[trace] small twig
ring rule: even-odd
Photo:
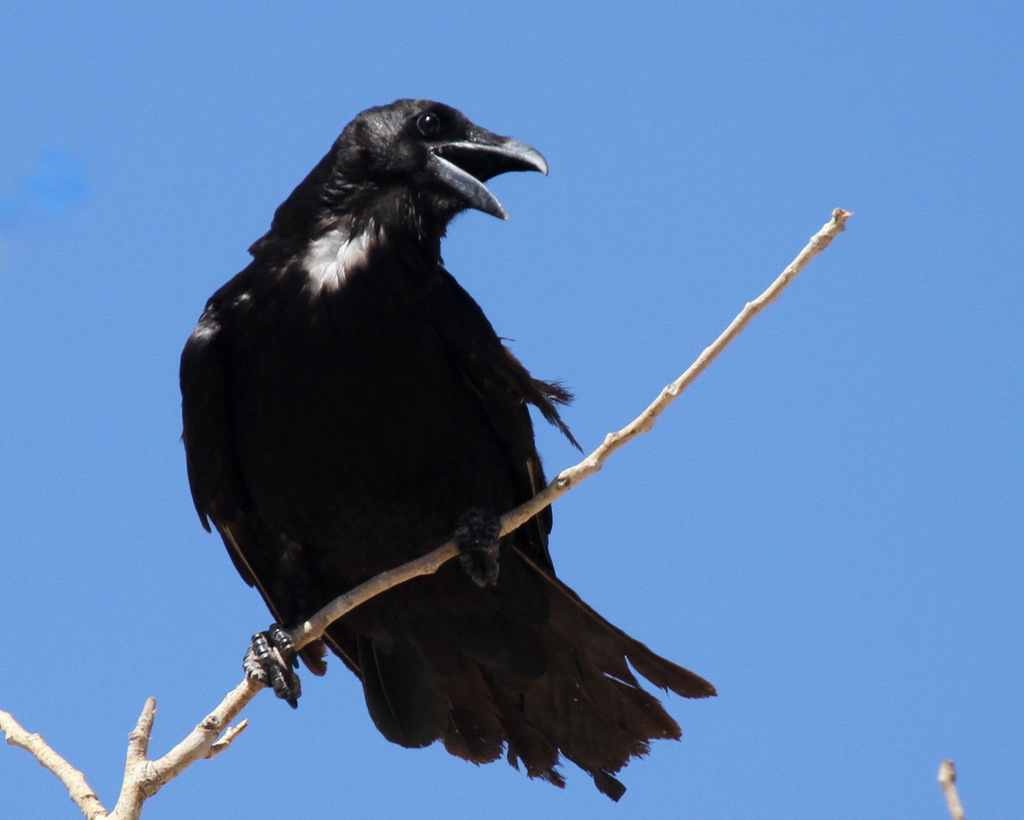
[[[955,784],[956,778],[956,770],[952,760],[944,760],[940,765],[937,778],[944,793],[952,820],[964,820],[964,813]]]
[[[579,463],[563,471],[542,491],[525,503],[502,516],[500,532],[503,536],[518,528],[586,478],[599,471],[610,455],[640,434],[651,430],[657,418],[711,363],[747,325],[754,316],[774,301],[814,257],[823,251],[838,234],[843,231],[850,212],[835,208],[831,219],[813,236],[805,247],[782,273],[759,297],[748,303],[723,332],[679,378],[664,388],[659,396],[632,422],[617,432],[609,433],[602,444]],[[457,555],[458,549],[452,540],[420,558],[380,574],[361,585],[338,597],[293,631],[292,636],[298,648],[322,636],[328,626],[354,608],[391,587],[415,577],[434,573],[443,564]]]
[[[205,757],[211,759],[228,748],[239,734],[247,728],[248,724],[247,719],[243,719],[237,726],[229,727],[224,733],[223,737],[212,745],[209,752]]]
[[[88,820],[101,820],[108,817],[106,810],[86,780],[84,775],[76,769],[48,745],[39,734],[30,734],[8,712],[0,711],[0,728],[6,736],[7,743],[24,749],[34,756],[39,763],[55,775],[66,788],[72,801],[76,804]]]
[[[617,432],[608,434],[602,444],[578,464],[560,473],[548,486],[529,501],[501,517],[501,535],[505,535],[518,528],[586,478],[600,470],[605,460],[629,441],[652,428],[657,417],[690,385],[764,307],[772,303],[814,256],[821,252],[844,227],[851,213],[836,208],[831,219],[764,293],[746,306],[727,328],[678,379],[663,389],[660,395],[638,418]],[[124,778],[118,802],[108,820],[138,820],[144,801],[196,760],[212,757],[225,749],[246,726],[245,720],[233,729],[228,725],[264,686],[246,678],[192,732],[164,756],[151,762],[146,757],[155,714],[155,701],[150,697],[130,737]],[[299,648],[322,636],[328,626],[356,606],[396,585],[418,576],[432,573],[457,554],[457,547],[451,541],[418,559],[378,575],[334,600],[294,631],[293,638]],[[38,735],[28,735],[7,712],[0,712],[0,726],[7,735],[8,742],[28,750],[47,768],[58,776],[88,820],[102,820],[109,817],[83,776],[46,745]]]

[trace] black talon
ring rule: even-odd
[[[243,668],[247,676],[267,686],[272,687],[277,697],[286,700],[293,708],[297,708],[297,701],[301,694],[301,684],[298,676],[292,669],[298,667],[297,651],[289,634],[281,625],[274,623],[267,631],[253,634],[252,643],[243,660]]]
[[[471,508],[462,514],[455,529],[454,539],[460,550],[459,560],[464,570],[478,586],[485,587],[496,583],[499,571],[500,519],[492,513],[481,508]]]

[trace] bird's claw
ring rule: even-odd
[[[496,583],[499,571],[500,519],[492,513],[481,508],[471,508],[461,515],[455,530],[454,539],[460,551],[459,559],[462,566],[474,583],[483,588]]]
[[[268,631],[256,633],[252,637],[252,643],[243,660],[243,669],[248,677],[273,689],[277,697],[285,700],[295,709],[301,692],[300,679],[293,669],[298,667],[298,658],[295,646],[288,632],[279,624],[272,624]]]

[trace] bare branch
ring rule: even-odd
[[[76,769],[48,745],[39,734],[29,734],[8,712],[0,711],[0,728],[6,736],[7,743],[24,749],[34,756],[40,764],[54,774],[66,788],[72,801],[76,804],[88,820],[101,820],[108,817],[107,812],[86,780],[84,775]]]
[[[161,758],[151,761],[145,757],[155,712],[155,699],[148,699],[135,730],[131,733],[125,774],[118,802],[109,820],[138,820],[144,801],[155,794],[167,783],[198,759],[212,757],[224,750],[245,727],[245,721],[233,729],[228,725],[263,686],[247,678],[227,695],[218,707],[201,721],[191,733]]]
[[[944,760],[940,765],[937,778],[944,793],[952,820],[964,820],[964,812],[955,786],[956,772],[953,760]]]
[[[695,380],[747,325],[754,316],[773,302],[815,256],[822,252],[844,228],[850,212],[838,208],[833,211],[832,218],[811,238],[805,247],[780,275],[759,297],[748,303],[716,340],[702,352],[695,362],[676,380],[664,388],[659,396],[632,422],[617,432],[609,433],[602,444],[579,463],[563,471],[542,491],[525,503],[501,517],[501,534],[506,535],[525,523],[586,478],[599,471],[610,455],[640,434],[651,430],[657,417]],[[458,550],[453,541],[449,541],[426,555],[392,570],[384,572],[335,599],[294,631],[292,636],[296,646],[301,647],[320,637],[329,625],[357,606],[391,587],[415,577],[434,573],[443,564],[457,555]]]
[[[764,307],[772,303],[813,257],[825,249],[834,237],[843,230],[850,213],[837,208],[828,222],[766,291],[744,308],[716,340],[632,422],[617,432],[608,434],[602,444],[578,464],[561,472],[548,486],[529,501],[501,517],[501,534],[506,536],[585,479],[601,469],[607,457],[633,439],[652,428],[657,417],[692,383]],[[155,699],[148,699],[129,741],[124,778],[118,802],[108,820],[138,820],[144,801],[196,760],[212,757],[227,748],[247,724],[245,720],[233,729],[228,725],[263,686],[247,677],[193,731],[164,756],[152,762],[146,758],[155,715]],[[299,648],[322,636],[328,626],[356,606],[396,585],[418,576],[431,574],[459,552],[451,541],[418,559],[378,575],[334,600],[293,632],[294,641]],[[38,735],[29,735],[7,712],[0,712],[0,726],[7,735],[8,742],[26,749],[62,781],[74,801],[89,820],[101,820],[109,816],[81,774],[42,741]]]

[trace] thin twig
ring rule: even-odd
[[[602,444],[578,464],[562,472],[534,498],[501,517],[501,536],[509,533],[525,523],[586,478],[602,469],[605,459],[628,442],[652,428],[657,417],[687,388],[763,308],[772,303],[813,257],[825,249],[834,237],[843,230],[850,213],[836,208],[831,219],[764,293],[746,306],[727,328],[677,380],[668,385],[641,415],[621,430],[608,434]],[[263,686],[248,678],[238,685],[191,733],[164,756],[151,762],[146,757],[155,714],[155,701],[150,697],[130,737],[124,778],[118,803],[108,820],[138,820],[144,801],[196,760],[218,754],[246,727],[244,721],[232,729],[228,725]],[[418,576],[431,574],[458,553],[454,542],[449,542],[418,559],[378,575],[334,600],[294,631],[293,638],[299,648],[322,636],[328,626],[356,606],[396,585]],[[89,820],[102,820],[109,817],[82,775],[45,744],[38,735],[28,735],[7,712],[0,712],[0,726],[7,734],[8,742],[26,749],[59,778]]]
[[[222,752],[228,749],[238,735],[248,727],[248,719],[243,719],[239,724],[226,730],[221,738],[211,746],[210,750],[206,757],[211,759]]]
[[[952,820],[964,820],[964,813],[955,784],[956,772],[953,760],[944,760],[940,765],[937,778],[944,793]]]

